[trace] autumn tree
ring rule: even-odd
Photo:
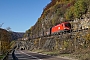
[[[9,32],[3,29],[0,29],[0,38],[1,46],[0,44],[1,48],[1,53],[3,54],[7,52],[10,48],[10,41],[11,37]]]
[[[77,0],[77,1],[74,5],[75,9],[74,10],[74,16],[78,18],[79,18],[83,15],[81,14],[85,14],[87,9],[87,5],[85,1],[86,0]]]

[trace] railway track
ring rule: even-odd
[[[78,32],[78,33],[81,32],[86,32],[90,29],[82,29],[80,30],[73,30],[69,32],[60,32],[53,34],[44,36],[36,37],[38,38],[33,38],[30,40],[34,39],[43,38],[44,37],[48,37],[46,38],[58,35],[62,35],[69,34],[74,34]]]

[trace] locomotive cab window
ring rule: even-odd
[[[64,26],[64,24],[61,25]]]
[[[71,24],[69,23],[67,23],[66,22],[65,27],[70,27],[71,29]]]

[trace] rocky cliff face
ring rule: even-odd
[[[66,21],[71,23],[72,25],[72,29],[78,30],[81,29],[90,28],[90,23],[89,25],[90,21],[90,7],[89,0],[83,1],[85,0],[76,0],[78,1],[74,0],[67,0],[69,1],[65,0],[51,0],[51,2],[44,8],[43,13],[42,13],[40,18],[38,18],[38,20],[35,25],[30,28],[26,33],[27,34],[28,32],[29,36],[33,35],[37,35],[43,31],[44,31],[50,28],[51,27],[52,27],[58,24]]]
[[[72,29],[77,30],[85,29],[89,29],[90,27],[90,12],[88,13],[83,15],[82,18],[78,19],[77,18],[73,20],[75,21],[70,21],[70,22],[72,25]]]
[[[25,40],[23,44],[23,41],[18,47],[22,46],[25,47],[25,49],[34,50],[42,49],[43,50],[52,52],[50,51],[59,51],[59,53],[70,53],[75,52],[79,55],[82,54],[80,55],[85,55],[87,53],[85,52],[90,53],[90,51],[87,50],[90,50],[90,4],[89,0],[84,0],[86,1],[82,0],[51,0],[51,1],[46,7],[43,12],[41,16],[38,20],[35,25],[31,27],[27,32],[26,30],[26,35],[28,34],[29,37],[31,37],[39,35],[39,33],[48,29],[51,27],[52,27],[58,24],[66,21],[71,23],[72,27],[72,29],[75,31],[70,33],[66,33],[62,34],[62,33],[56,35],[48,36],[41,37],[34,39],[30,39],[25,42]],[[87,5],[83,5],[84,2]],[[84,51],[84,54],[81,51],[81,50]],[[80,6],[85,6],[83,7]],[[76,52],[79,51],[78,53]],[[83,60],[82,58],[81,60]],[[24,46],[23,45],[24,43]]]

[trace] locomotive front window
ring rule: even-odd
[[[69,23],[67,23],[66,22],[65,27],[70,27],[71,29],[71,24]]]

